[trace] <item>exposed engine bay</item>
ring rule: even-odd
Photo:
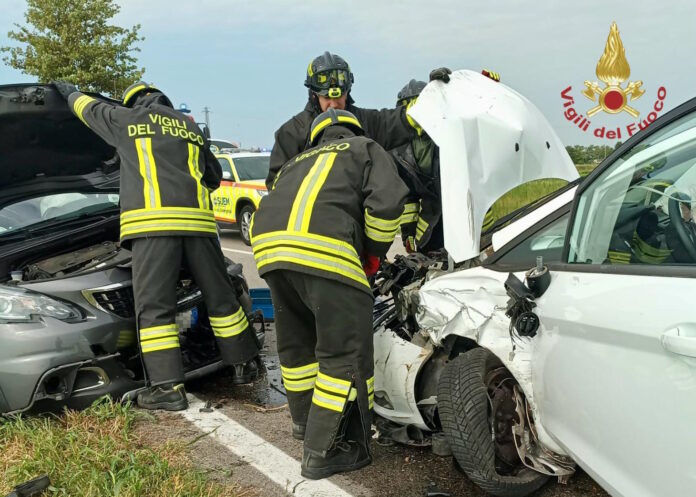
[[[112,265],[125,264],[130,261],[131,256],[129,251],[121,250],[119,244],[111,241],[107,241],[92,245],[87,247],[30,263],[21,268],[23,272],[23,280],[29,281],[61,277],[78,272],[105,268],[107,264]]]

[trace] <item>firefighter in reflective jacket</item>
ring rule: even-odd
[[[122,246],[132,249],[133,285],[139,341],[150,390],[138,396],[138,403],[142,408],[174,410],[186,409],[187,401],[183,386],[184,374],[176,321],[176,285],[183,259],[203,293],[211,324],[225,365],[243,365],[258,356],[258,342],[245,314],[236,299],[219,244],[210,195],[220,184],[221,167],[208,148],[206,140],[197,126],[172,108],[171,102],[162,92],[144,83],[136,83],[125,91],[121,107],[76,91],[75,86],[59,82],[56,87],[67,98],[70,108],[83,123],[116,149],[121,161],[120,182],[121,224],[120,237]]]
[[[347,111],[331,109],[317,117],[311,127],[310,148],[285,164],[280,170],[269,193],[261,202],[251,228],[252,246],[259,273],[269,284],[275,308],[278,351],[293,424],[293,437],[305,440],[301,474],[310,479],[325,478],[335,473],[357,469],[372,462],[369,447],[371,416],[374,398],[372,318],[373,298],[368,278],[377,271],[379,258],[386,254],[398,230],[407,188],[401,181],[391,158],[378,144],[364,136],[359,120]]]
[[[405,108],[375,110],[356,107],[350,93],[354,78],[348,63],[341,57],[328,51],[309,62],[304,85],[308,88],[309,99],[304,109],[281,126],[275,133],[275,142],[271,153],[269,173],[266,182],[269,190],[278,171],[288,160],[307,148],[310,140],[310,126],[317,115],[331,108],[348,111],[355,115],[360,122],[366,135],[388,150],[406,143],[421,130],[407,114]],[[443,68],[432,71],[431,77],[445,81],[449,70]]]

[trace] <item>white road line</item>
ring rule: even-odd
[[[211,433],[211,436],[229,450],[248,463],[282,488],[290,495],[302,497],[354,497],[330,481],[326,480],[308,480],[300,475],[300,463],[273,445],[244,427],[218,410],[206,413],[202,413],[198,410],[206,404],[195,396],[188,394],[190,405],[188,409],[179,413],[204,433]]]
[[[225,251],[243,254],[252,255],[253,255],[253,252],[251,251],[247,251],[235,249],[233,249],[222,247],[222,250]]]

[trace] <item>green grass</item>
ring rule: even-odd
[[[566,184],[564,180],[550,179],[544,179],[526,183],[511,190],[498,199],[492,206],[493,216],[497,219],[554,191],[560,188]],[[595,164],[579,164],[575,166],[582,177],[587,176],[594,168]]]
[[[45,474],[50,477],[52,486],[43,496],[68,496],[95,497],[99,496],[146,497],[211,497],[235,495],[231,489],[207,481],[203,473],[192,468],[187,461],[185,444],[168,444],[156,449],[147,448],[134,432],[134,423],[145,416],[128,406],[102,399],[83,412],[67,411],[62,416],[40,417],[20,417],[9,420],[0,420],[0,495],[6,495],[17,484]]]

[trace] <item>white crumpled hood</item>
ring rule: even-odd
[[[448,84],[437,81],[428,84],[409,113],[421,125],[440,148],[440,158],[444,236],[446,249],[457,263],[479,255],[479,245],[481,228],[486,211],[499,197],[516,186],[536,179],[559,178],[571,181],[578,177],[577,171],[559,138],[541,113],[529,100],[510,88],[473,71],[461,70],[453,73]]]

